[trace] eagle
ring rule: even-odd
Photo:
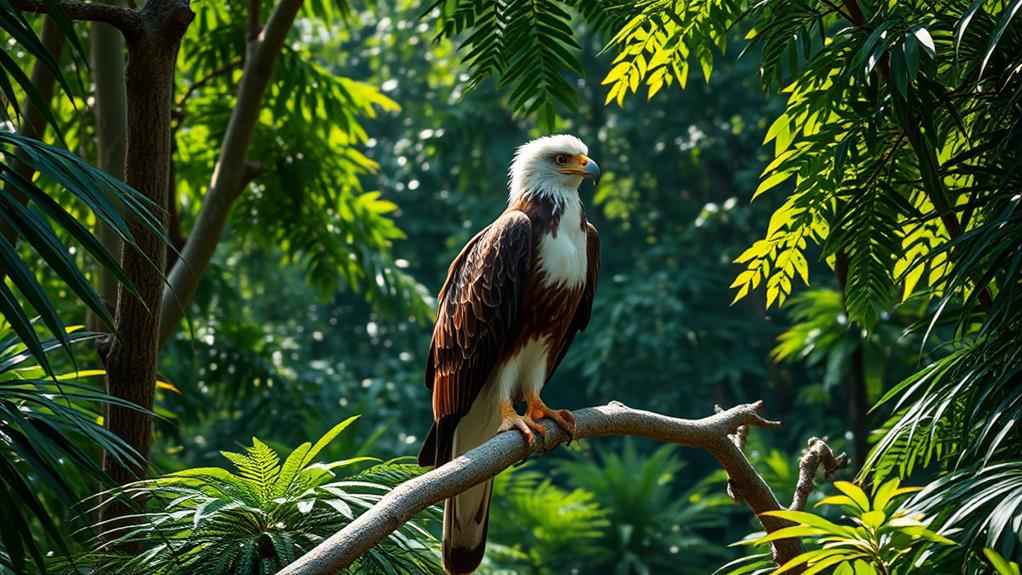
[[[438,295],[438,310],[425,369],[425,385],[431,390],[434,420],[418,456],[419,465],[439,467],[504,431],[519,430],[531,445],[544,430],[538,420],[548,417],[573,436],[576,422],[569,411],[549,408],[540,398],[541,391],[565,355],[576,333],[589,324],[599,265],[599,239],[595,227],[587,221],[578,191],[583,178],[598,183],[601,171],[581,140],[571,135],[552,135],[531,141],[517,148],[509,173],[509,199],[506,211],[469,241],[450,265],[445,283]],[[492,478],[444,502],[443,565],[448,574],[470,574],[478,568],[484,554],[492,483]],[[525,404],[525,413],[520,415],[514,406]]]

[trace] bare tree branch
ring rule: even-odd
[[[179,98],[175,104],[175,108],[181,109],[194,92],[204,87],[216,79],[228,73],[241,66],[243,62],[240,59],[229,63],[211,72],[207,75],[191,84],[185,91],[183,95]]]
[[[340,571],[421,511],[484,481],[536,451],[548,450],[570,439],[565,432],[548,420],[543,420],[545,430],[541,441],[530,447],[520,433],[504,433],[448,463],[421,476],[401,484],[385,496],[379,503],[295,562],[281,570],[277,575],[323,575]],[[774,494],[743,454],[736,437],[744,437],[741,427],[780,427],[780,422],[766,420],[758,414],[763,402],[741,405],[698,420],[687,420],[630,408],[617,401],[605,406],[575,411],[576,428],[575,439],[628,435],[649,437],[656,440],[705,449],[718,460],[730,477],[740,498],[756,513],[765,530],[771,532],[789,525],[787,521],[761,514],[782,509]],[[798,555],[803,549],[799,539],[786,539],[773,542],[774,560],[781,564]]]
[[[139,11],[109,4],[89,2],[82,2],[75,0],[61,0],[55,4],[70,18],[74,20],[102,22],[115,26],[129,39],[137,36],[141,29],[142,23],[142,18]],[[52,11],[52,5],[44,0],[13,0],[13,5],[16,9],[27,12],[40,13],[48,13]]]
[[[814,489],[814,478],[818,469],[823,466],[823,479],[829,480],[836,474],[838,470],[845,466],[848,460],[847,454],[842,453],[836,457],[825,439],[813,437],[809,440],[807,450],[800,459],[799,466],[799,478],[791,505],[788,509],[800,511],[804,510],[808,497]]]

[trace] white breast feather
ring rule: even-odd
[[[539,248],[539,264],[543,273],[543,284],[547,287],[558,285],[565,287],[576,287],[586,280],[588,263],[587,248],[587,233],[580,227],[581,215],[581,207],[577,197],[565,202],[564,209],[556,235],[549,233],[541,238]]]

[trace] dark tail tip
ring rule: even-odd
[[[445,544],[443,548],[443,566],[446,572],[450,575],[468,575],[474,573],[481,563],[485,549],[485,535],[478,546],[474,548],[456,547],[450,547]]]
[[[436,462],[436,442],[437,426],[435,422],[431,427],[417,457],[417,462],[419,466],[425,467],[434,466]]]

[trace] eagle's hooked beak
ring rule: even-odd
[[[583,165],[583,177],[587,177],[591,179],[594,185],[594,186],[598,185],[601,174],[600,168],[596,162],[587,158],[588,161]]]

